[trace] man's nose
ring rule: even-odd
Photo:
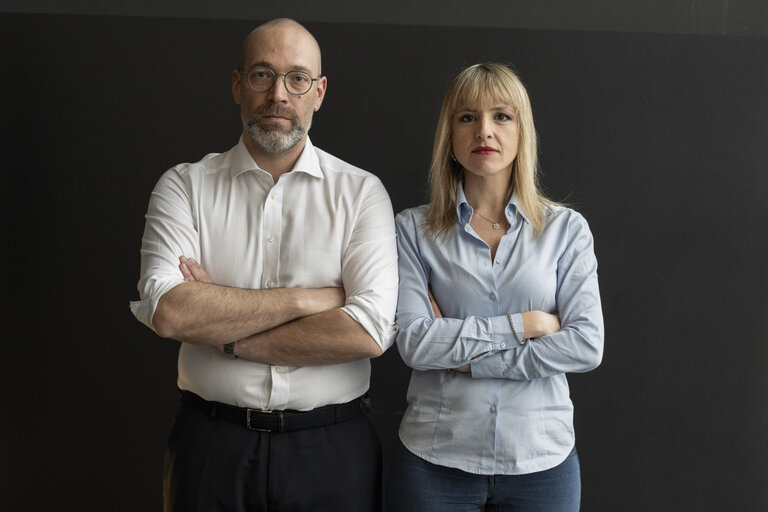
[[[286,102],[290,94],[287,89],[285,85],[284,76],[281,75],[276,77],[273,86],[269,89],[268,94],[269,99],[276,102]]]

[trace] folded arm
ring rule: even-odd
[[[378,357],[382,352],[382,348],[366,330],[341,309],[335,309],[298,319],[267,331],[262,332],[238,341],[235,346],[235,355],[253,361],[267,364],[301,366],[333,364],[347,362],[361,359]]]
[[[401,213],[397,219],[400,281],[397,314],[397,321],[399,328],[397,339],[398,348],[405,363],[417,370],[454,369],[465,372],[469,364],[479,361],[500,351],[516,349],[519,345],[513,333],[509,315],[487,316],[468,316],[464,318],[445,318],[429,289],[430,263],[422,256],[419,221]],[[559,322],[556,316],[540,311],[513,312],[511,319],[519,336],[529,338],[548,334],[559,329]]]
[[[155,330],[161,336],[188,343],[220,345],[250,336],[303,317],[343,306],[345,298],[343,288],[302,289],[298,288],[252,290],[215,285],[196,261],[182,256],[180,260],[180,269],[186,281],[174,287],[160,298],[152,320]]]
[[[170,291],[164,298],[171,294],[168,301],[161,300],[157,311],[165,315],[164,310],[181,310],[186,336],[219,346],[237,340],[235,353],[238,357],[261,363],[300,366],[337,363],[375,357],[381,354],[381,348],[361,326],[339,308],[344,304],[343,288],[330,288],[311,290],[296,289],[246,290],[213,285],[205,270],[195,260],[181,257],[179,267],[186,282]],[[177,336],[167,336],[189,342]],[[163,333],[155,321],[158,332]]]
[[[570,243],[558,262],[557,304],[562,326],[557,332],[537,338],[519,349],[500,352],[472,365],[472,376],[476,378],[504,378],[514,380],[530,380],[565,373],[582,373],[596,368],[602,361],[604,328],[597,276],[597,263],[593,249],[593,239],[586,222],[581,216],[576,215],[569,219],[567,237]]]
[[[172,170],[164,175],[151,197],[142,247],[142,277],[138,285],[142,299],[131,303],[131,308],[137,318],[163,336],[189,343],[206,344],[219,347],[238,340],[237,353],[240,357],[266,363],[292,365],[327,364],[377,356],[393,342],[392,330],[397,290],[397,258],[392,207],[384,188],[378,180],[366,180],[346,207],[346,217],[353,229],[343,243],[340,276],[328,276],[328,282],[339,283],[344,287],[252,289],[215,285],[195,261],[183,257],[179,265],[179,254],[199,258],[201,253],[195,198],[181,173]]]

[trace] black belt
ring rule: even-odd
[[[317,408],[310,411],[283,411],[275,410],[269,411],[257,409],[243,408],[207,400],[190,391],[182,390],[182,397],[186,402],[211,416],[245,426],[251,430],[269,432],[281,432],[301,430],[339,423],[366,415],[370,410],[369,402],[367,395],[346,403],[329,405]]]

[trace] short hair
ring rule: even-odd
[[[464,177],[464,170],[454,157],[452,142],[452,118],[461,109],[485,100],[499,101],[514,108],[519,130],[518,152],[513,164],[513,169],[507,192],[507,202],[515,192],[520,207],[533,226],[536,237],[543,232],[547,213],[555,203],[545,197],[539,187],[539,172],[537,160],[537,140],[530,101],[526,90],[519,77],[506,65],[494,63],[479,63],[464,69],[451,83],[444,97],[437,124],[429,173],[430,191],[430,202],[425,222],[426,232],[434,237],[444,235],[457,222],[456,197],[458,186]]]

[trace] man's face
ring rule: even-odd
[[[280,153],[288,151],[304,141],[311,125],[313,113],[319,109],[325,92],[326,79],[322,78],[313,84],[308,92],[299,96],[287,92],[282,76],[278,76],[272,88],[263,92],[253,91],[248,85],[246,76],[255,67],[269,68],[279,75],[292,71],[303,71],[315,79],[320,73],[320,54],[314,39],[300,27],[283,26],[263,28],[250,36],[244,50],[242,73],[236,70],[233,76],[233,96],[240,107],[244,133],[260,149],[269,153]]]

